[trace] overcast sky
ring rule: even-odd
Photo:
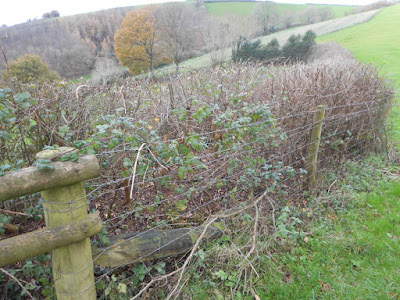
[[[40,18],[43,14],[52,10],[58,10],[62,16],[64,16],[93,11],[116,7],[120,7],[136,5],[150,4],[164,2],[171,2],[171,0],[7,0],[5,4],[1,5],[0,12],[0,25],[5,24],[9,26],[11,25],[25,22],[29,19]],[[277,0],[274,2],[289,3],[316,3],[339,4],[365,5],[377,1],[375,0],[355,0],[351,1],[345,0],[308,0],[304,1],[294,0]],[[185,1],[183,0],[174,0],[177,1]]]

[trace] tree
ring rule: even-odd
[[[43,19],[46,19],[58,17],[60,16],[60,13],[56,10],[52,10],[52,11],[44,13],[42,16]]]
[[[51,18],[60,17],[60,13],[56,10],[52,10],[50,13],[50,16]]]
[[[115,50],[117,57],[122,65],[128,67],[132,74],[138,74],[143,70],[149,69],[154,76],[154,68],[159,65],[168,61],[162,55],[160,45],[160,35],[156,25],[156,21],[154,17],[154,7],[145,7],[128,13],[121,25],[120,29],[116,32],[115,39]]]
[[[179,69],[179,65],[185,58],[189,52],[194,46],[194,31],[193,16],[195,13],[194,9],[183,3],[171,3],[160,6],[155,12],[155,16],[160,34],[162,45],[166,52],[168,57],[171,57],[176,66],[176,73]]]
[[[196,0],[194,1],[195,3],[195,7],[200,8],[201,8],[205,7],[204,0]]]
[[[21,28],[10,27],[7,31],[9,38],[2,40],[2,44],[10,61],[18,58],[27,54],[37,53],[48,64],[50,69],[56,71],[62,78],[74,78],[90,74],[95,62],[94,55],[84,41],[82,41],[78,34],[72,34],[60,19],[60,22],[42,22],[39,26],[34,23],[21,24]],[[0,70],[5,68],[5,62],[0,57]]]
[[[263,35],[266,35],[270,33],[274,28],[278,22],[277,20],[278,18],[277,7],[276,3],[272,3],[260,2],[255,5],[253,11],[254,16],[255,15],[256,19],[261,27]]]
[[[312,24],[316,22],[317,12],[315,8],[314,7],[310,7],[302,11],[300,16],[302,20],[305,24]]]
[[[213,65],[215,66],[224,62],[226,57],[226,48],[230,46],[232,41],[230,40],[230,36],[229,32],[230,26],[225,20],[209,15],[204,20],[202,27],[203,32],[202,32],[207,51],[209,54]]]
[[[3,70],[3,78],[9,79],[14,78],[18,81],[22,83],[38,83],[51,82],[56,80],[60,78],[57,73],[50,70],[48,65],[41,59],[39,55],[31,54],[27,54],[10,63],[9,65],[8,72]]]
[[[317,10],[317,13],[319,16],[320,21],[324,21],[332,19],[335,17],[335,14],[332,8],[328,6],[324,6],[326,7],[322,7]]]
[[[282,56],[289,59],[293,62],[306,59],[310,49],[315,42],[316,35],[314,31],[308,30],[302,38],[300,35],[291,35],[282,49]]]
[[[291,28],[295,22],[296,16],[295,12],[291,11],[287,11],[282,15],[281,20],[283,24],[284,24],[287,29]]]

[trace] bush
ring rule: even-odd
[[[239,40],[236,49],[233,50],[232,57],[235,62],[239,61],[254,60],[258,61],[271,60],[282,57],[294,62],[296,61],[305,60],[311,47],[315,42],[316,34],[309,29],[302,38],[300,35],[291,35],[281,51],[279,48],[279,43],[276,38],[272,40],[265,46],[262,45],[260,40],[253,42]]]
[[[55,72],[50,70],[48,65],[41,59],[39,55],[27,54],[10,63],[8,71],[6,70],[3,71],[3,78],[8,79],[15,79],[22,83],[38,83],[51,82],[60,79],[59,75]]]
[[[293,62],[296,61],[301,61],[306,59],[311,47],[315,42],[316,35],[313,31],[309,30],[302,38],[300,35],[294,35],[290,36],[288,40],[282,49],[282,57],[286,58]]]
[[[122,79],[130,76],[129,69],[121,66],[116,63],[115,60],[106,58],[100,58],[96,61],[95,68],[92,74],[91,83],[95,85],[107,85],[112,84],[118,82]]]

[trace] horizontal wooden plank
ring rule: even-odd
[[[172,229],[160,231],[150,231],[142,233],[117,235],[113,237],[111,241],[112,245],[106,248],[102,248],[92,247],[93,258],[95,264],[111,267],[116,267],[128,264],[154,260],[166,257],[173,256],[187,252],[191,250],[205,227],[201,226],[196,228],[192,228]],[[206,233],[206,239],[212,239],[221,236],[221,231],[214,227],[209,227]]]
[[[102,231],[102,222],[100,216],[97,214],[91,214],[86,218],[75,222],[71,224],[45,228],[28,233],[20,235],[0,241],[0,267],[4,267],[6,266],[40,254],[45,253],[60,247],[73,244],[98,233]]]
[[[50,163],[54,166],[54,170],[40,170],[38,166],[34,166],[6,173],[4,176],[0,177],[0,202],[2,202],[18,197],[46,190],[51,188],[69,185],[82,181],[98,177],[100,173],[100,167],[96,157],[93,155],[82,156],[77,162],[68,161],[64,162],[54,162]]]

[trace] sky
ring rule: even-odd
[[[137,5],[150,4],[165,2],[169,2],[172,0],[10,0],[3,4],[0,10],[0,25],[5,24],[9,26],[16,24],[25,22],[29,19],[39,18],[40,19],[43,14],[52,10],[56,10],[60,12],[61,16],[65,16],[111,8]],[[288,3],[317,3],[336,4],[359,5],[364,5],[377,1],[375,0],[355,0],[351,1],[347,0],[308,0],[304,1],[294,0],[275,0],[275,2]],[[174,0],[180,2],[185,0]]]

